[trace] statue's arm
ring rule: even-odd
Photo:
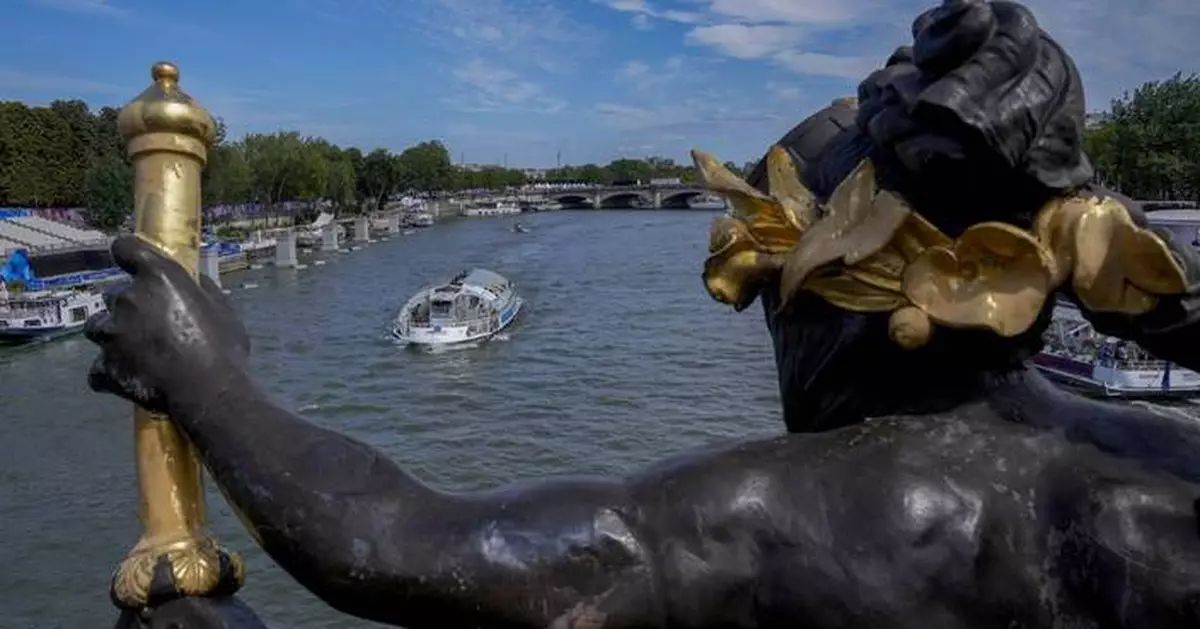
[[[1200,371],[1200,282],[1200,254],[1190,243],[1182,242],[1169,229],[1149,227],[1164,240],[1184,269],[1188,279],[1189,288],[1183,295],[1162,297],[1157,307],[1149,313],[1139,316],[1093,312],[1081,307],[1081,312],[1098,332],[1135,342],[1160,359],[1176,363],[1195,371]],[[1134,222],[1147,227],[1146,217],[1139,204],[1119,194],[1098,188],[1091,193],[1118,199],[1129,209]]]
[[[266,551],[282,567],[308,589],[339,610],[365,618],[410,627],[584,627],[601,617],[605,627],[663,627],[663,611],[649,531],[654,528],[626,482],[597,479],[567,479],[480,493],[452,494],[430,489],[371,446],[313,424],[273,404],[250,385],[228,383],[207,395],[175,396],[168,411],[196,445],[211,472]]]

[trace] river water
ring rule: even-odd
[[[427,482],[449,489],[482,488],[546,474],[622,474],[676,451],[716,441],[782,432],[773,361],[758,309],[739,314],[709,299],[699,279],[712,211],[572,211],[522,216],[532,233],[512,233],[512,219],[486,218],[455,221],[346,253],[300,271],[266,268],[223,277],[251,333],[257,376],[281,401],[310,418],[379,447]],[[6,629],[85,629],[110,626],[116,615],[106,595],[111,572],[138,537],[130,405],[87,390],[86,372],[97,351],[79,336],[36,348],[0,354],[0,625]],[[528,307],[506,337],[479,348],[431,355],[398,348],[389,340],[386,326],[398,307],[422,285],[474,265],[492,269],[514,280]],[[242,596],[271,627],[305,629],[376,627],[334,612],[302,589],[255,547],[212,487],[209,512],[219,538],[248,557],[248,580]]]

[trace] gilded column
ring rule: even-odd
[[[135,444],[142,537],[117,570],[112,584],[115,601],[127,608],[143,608],[153,595],[200,596],[233,593],[245,578],[241,556],[224,551],[207,531],[202,467],[195,449],[167,419],[139,408],[134,411]],[[195,276],[198,270],[201,220],[201,175],[215,132],[215,122],[209,113],[179,88],[179,69],[173,64],[161,61],[152,67],[153,84],[120,112],[118,125],[135,170],[135,203],[136,235],[158,247]],[[156,574],[156,569],[165,558],[169,571]],[[161,582],[169,575],[170,583]]]

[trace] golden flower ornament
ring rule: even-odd
[[[1094,311],[1142,314],[1154,307],[1159,296],[1184,293],[1186,286],[1185,272],[1164,241],[1152,232],[1134,224],[1126,208],[1115,199],[1069,196],[1053,200],[1040,210],[1031,232],[1003,222],[983,222],[970,227],[954,240],[914,211],[901,197],[878,187],[872,162],[864,159],[822,204],[804,184],[788,151],[775,145],[767,155],[768,194],[762,193],[724,167],[715,157],[694,149],[693,159],[706,188],[728,199],[732,211],[713,222],[703,280],[712,298],[741,310],[750,305],[769,281],[778,281],[782,310],[790,307],[797,292],[809,290],[842,309],[863,312],[890,312],[890,335],[901,347],[916,348],[926,344],[937,326],[989,330],[1006,338],[1022,334],[1034,324],[1050,295],[1069,280],[1082,306]]]

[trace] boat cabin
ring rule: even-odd
[[[423,299],[418,299],[411,307],[410,316],[413,325],[424,326],[462,325],[495,319],[497,307],[507,293],[511,291],[511,284],[502,277],[488,271],[478,269],[470,272],[464,271],[445,284],[426,292]]]
[[[15,298],[11,297],[0,305],[0,332],[21,330],[28,332],[33,332],[82,326],[89,317],[103,309],[103,303],[101,297],[88,294],[62,291],[40,294],[27,294]]]

